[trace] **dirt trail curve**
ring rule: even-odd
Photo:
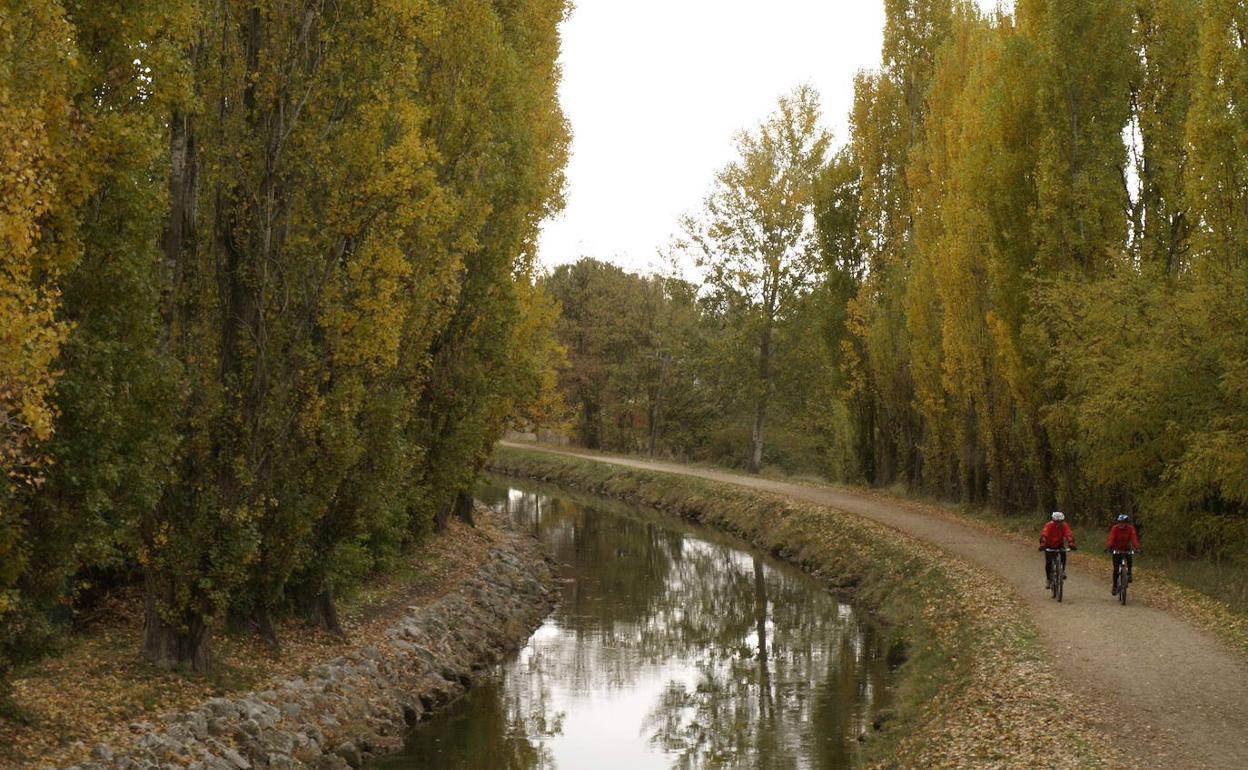
[[[1070,686],[1095,703],[1104,704],[1105,722],[1100,727],[1122,741],[1137,744],[1139,767],[1238,770],[1248,769],[1248,664],[1207,633],[1168,613],[1136,603],[1121,608],[1106,583],[1076,571],[1068,580],[1062,605],[1055,603],[1043,589],[1043,560],[1035,548],[1023,546],[999,536],[839,488],[816,487],[673,464],[584,454],[563,450],[548,450],[625,466],[700,477],[759,489],[857,514],[930,541],[997,574],[1024,598],[1044,642],[1058,655],[1057,667],[1069,678]],[[1102,547],[1098,532],[1086,548]],[[533,450],[545,448],[503,442],[507,445]]]

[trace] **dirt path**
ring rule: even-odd
[[[858,514],[939,545],[997,574],[1024,599],[1045,644],[1060,657],[1056,664],[1082,696],[1104,706],[1106,732],[1138,745],[1141,766],[1170,770],[1180,768],[1234,770],[1248,769],[1248,665],[1207,633],[1166,612],[1134,603],[1122,608],[1110,594],[1108,584],[1075,570],[1068,580],[1062,605],[1053,601],[1044,590],[1043,558],[1035,549],[983,531],[843,489],[810,486],[672,464],[568,452],[581,458],[638,468],[699,477],[768,491]],[[545,448],[507,443],[530,450]],[[1088,547],[1100,547],[1099,535]]]

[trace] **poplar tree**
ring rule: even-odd
[[[859,240],[865,249],[868,271],[857,296],[850,304],[850,326],[862,349],[851,384],[855,392],[872,393],[868,411],[871,456],[866,464],[868,479],[885,484],[899,478],[918,485],[922,476],[923,425],[911,406],[916,395],[911,366],[911,343],[904,304],[910,269],[914,227],[911,190],[906,179],[912,149],[923,140],[926,100],[937,53],[949,35],[953,4],[950,0],[890,0],[886,5],[881,71],[859,74],[855,82],[855,94],[851,117],[851,143],[854,160],[860,165]]]
[[[6,194],[0,217],[0,522],[0,672],[66,624],[82,587],[143,577],[146,616],[143,651],[156,666],[207,669],[211,634],[226,615],[278,645],[275,616],[299,611],[340,632],[334,596],[374,570],[390,566],[466,491],[491,444],[514,414],[549,420],[561,410],[552,383],[562,351],[552,338],[555,306],[531,276],[538,223],[559,206],[568,135],[556,98],[558,25],[568,10],[563,0],[327,3],[2,0],[0,4],[0,179]]]
[[[0,118],[9,147],[0,166],[6,203],[0,217],[0,310],[4,344],[0,349],[0,397],[5,415],[0,451],[5,478],[0,497],[0,670],[9,654],[23,655],[44,647],[87,582],[76,577],[88,568],[98,575],[124,575],[134,556],[137,518],[161,496],[173,439],[166,423],[175,383],[171,359],[158,349],[159,251],[164,107],[186,87],[180,48],[189,24],[185,4],[134,2],[11,2],[0,8]]]
[[[842,477],[861,480],[870,476],[868,466],[873,437],[873,395],[861,386],[862,363],[865,359],[862,339],[851,331],[851,304],[862,288],[867,269],[867,253],[858,228],[861,193],[861,170],[852,152],[852,144],[847,144],[827,164],[818,182],[816,224],[819,240],[819,252],[825,278],[823,311],[825,318],[828,352],[835,364],[831,374],[834,380],[836,399],[846,406],[846,422],[850,424],[843,450],[846,456]]]
[[[1048,276],[1070,270],[1086,275],[1101,275],[1126,246],[1127,192],[1123,181],[1127,153],[1121,136],[1130,116],[1130,84],[1137,75],[1139,63],[1133,44],[1131,6],[1118,0],[1019,0],[1017,11],[1019,29],[1036,51],[1031,86],[1036,90],[1037,114],[1040,125],[1036,178],[1038,197],[1034,223],[1039,268]]]
[[[1244,54],[1248,41],[1248,7],[1238,0],[1203,0],[1195,76],[1185,136],[1187,154],[1184,183],[1187,206],[1193,211],[1192,259],[1198,270],[1219,270],[1241,274],[1248,261],[1248,172],[1248,126],[1243,111],[1248,105],[1248,60]]]
[[[540,221],[562,206],[563,175],[570,134],[557,102],[558,24],[568,10],[564,0],[528,0],[516,3],[491,3],[484,0],[465,0],[451,4],[443,37],[433,49],[432,83],[439,108],[432,114],[434,133],[443,158],[442,178],[464,194],[467,229],[461,235],[463,270],[459,273],[447,326],[434,338],[430,350],[430,384],[415,407],[414,438],[423,449],[418,479],[414,528],[443,527],[453,512],[465,516],[471,511],[471,488],[503,427],[491,418],[506,388],[509,342],[520,310],[516,281],[530,281]],[[464,60],[477,66],[465,70]]]
[[[429,528],[433,513],[465,489],[501,418],[495,400],[506,389],[503,348],[519,308],[512,270],[522,274],[536,223],[558,199],[550,193],[562,163],[562,118],[554,101],[554,42],[563,2],[540,2],[497,9],[479,0],[429,5],[380,1],[346,11],[333,5],[298,9],[279,3],[205,8],[202,37],[193,50],[198,94],[172,121],[173,207],[164,244],[177,268],[167,323],[188,376],[177,481],[143,530],[150,603],[146,654],[160,664],[208,665],[208,629],[227,606],[276,644],[272,615],[293,605],[338,630],[333,593],[390,559]]]
[[[1128,196],[1124,179],[1127,156],[1122,134],[1130,116],[1130,82],[1138,70],[1138,58],[1132,46],[1131,8],[1119,2],[1081,3],[1063,2],[1019,2],[1016,13],[1020,44],[1025,49],[1016,74],[1035,94],[1035,206],[1029,217],[1035,246],[1034,261],[1022,276],[1021,321],[1017,335],[1011,335],[1004,373],[1024,415],[1027,452],[1038,504],[1047,507],[1067,505],[1081,496],[1074,420],[1061,406],[1066,375],[1060,368],[1060,357],[1052,350],[1054,329],[1037,298],[1050,289],[1058,302],[1065,288],[1106,274],[1124,257],[1127,248]]]
[[[1203,0],[1140,0],[1137,7],[1135,25],[1135,46],[1140,53],[1141,65],[1131,89],[1133,118],[1139,142],[1133,164],[1139,178],[1132,214],[1132,246],[1143,264],[1156,266],[1163,274],[1169,275],[1182,268],[1189,252],[1192,222],[1184,192],[1184,176],[1188,154],[1184,137],[1195,78],[1190,75],[1196,64],[1198,36]]]
[[[976,186],[984,169],[978,150],[987,148],[980,138],[986,117],[977,113],[978,92],[985,85],[976,81],[976,62],[987,43],[985,26],[975,16],[957,21],[948,44],[940,50],[928,95],[925,140],[912,151],[908,177],[915,205],[913,254],[905,299],[907,330],[912,341],[911,370],[915,388],[914,408],[923,419],[923,484],[943,494],[963,494],[974,499],[983,483],[975,476],[983,470],[978,422],[989,414],[982,387],[988,380],[987,364],[991,354],[982,347],[989,337],[986,325],[989,310],[985,244],[988,215],[978,199]]]
[[[25,588],[44,618],[65,615],[80,589],[93,587],[85,572],[107,581],[127,574],[134,561],[137,520],[157,503],[169,477],[168,458],[173,451],[172,409],[176,401],[176,364],[159,343],[159,307],[162,266],[158,245],[164,201],[164,122],[170,101],[181,96],[186,86],[181,46],[189,26],[186,4],[159,2],[67,3],[79,55],[74,106],[80,122],[80,162],[91,180],[88,195],[75,214],[81,257],[61,278],[63,304],[59,315],[71,329],[55,363],[60,375],[54,393],[58,412],[53,436],[42,446],[54,463],[46,470],[46,482],[21,501],[38,534],[30,543],[31,560],[39,566]]]
[[[574,263],[557,267],[542,281],[561,308],[556,332],[568,355],[568,364],[560,373],[561,388],[575,411],[573,423],[577,442],[589,448],[634,449],[631,434],[626,439],[611,426],[631,423],[634,416],[625,412],[628,403],[636,401],[639,394],[632,388],[646,353],[638,311],[644,303],[644,280],[608,263],[584,257]]]
[[[4,673],[7,648],[12,644],[24,600],[17,587],[28,568],[27,522],[16,508],[15,497],[26,489],[40,484],[44,457],[37,443],[52,435],[55,407],[50,398],[55,385],[54,362],[69,329],[56,315],[60,305],[59,274],[76,263],[80,255],[72,229],[72,208],[79,201],[74,132],[70,114],[74,86],[68,74],[70,28],[58,3],[6,0],[0,7],[0,136],[0,188],[5,189],[5,204],[0,210],[0,375],[0,620],[4,633],[0,640],[0,677]]]

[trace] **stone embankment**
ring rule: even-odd
[[[314,667],[307,676],[240,697],[212,699],[194,710],[167,715],[154,723],[133,725],[137,738],[123,750],[97,746],[91,761],[76,765],[70,770],[154,770],[158,768],[189,768],[193,770],[247,770],[266,768],[312,768],[319,770],[358,768],[371,757],[400,749],[406,729],[464,692],[489,667],[522,644],[556,603],[553,573],[537,542],[518,533],[508,533],[475,574],[442,598],[426,606],[409,609],[378,644]]]

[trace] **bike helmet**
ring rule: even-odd
[[[1064,521],[1065,517],[1063,512],[1057,511],[1051,513],[1051,519],[1058,522]]]
[[[1130,522],[1130,516],[1126,514],[1121,514],[1117,516],[1117,522]]]

